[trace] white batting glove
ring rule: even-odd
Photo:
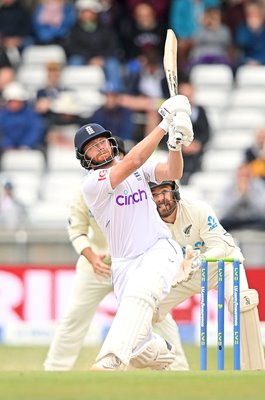
[[[178,112],[173,118],[173,120],[169,127],[169,134],[167,143],[169,150],[174,151],[179,151],[182,145],[189,146],[193,140],[194,136],[192,123],[190,118],[188,114],[184,112]]]
[[[172,122],[174,116],[178,112],[184,112],[188,114],[189,115],[191,115],[191,106],[187,97],[182,95],[177,95],[175,96],[170,98],[163,102],[158,111],[159,113],[163,118],[163,119],[159,125],[166,132],[168,131],[170,123]]]
[[[176,130],[174,125],[173,122],[172,122],[169,127],[168,134],[168,138],[167,145],[169,150],[174,151],[180,151],[181,149],[181,142],[180,142],[182,139],[182,133],[177,131]]]

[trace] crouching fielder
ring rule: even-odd
[[[166,179],[177,179],[181,177],[183,169],[181,146],[176,144],[177,130],[183,133],[182,144],[189,145],[193,138],[192,126],[190,119],[190,104],[185,96],[176,96],[163,103],[161,113],[163,120],[150,134],[139,143],[121,160],[115,158],[114,142],[111,132],[96,124],[89,124],[80,128],[75,135],[76,156],[88,173],[83,182],[83,192],[85,200],[107,240],[112,260],[112,273],[114,290],[118,303],[118,310],[93,369],[106,370],[125,370],[132,358],[136,366],[148,366],[155,369],[164,369],[174,361],[174,348],[158,335],[152,334],[151,329],[153,315],[161,301],[169,292],[178,268],[183,258],[181,248],[171,237],[170,231],[160,218],[156,210],[148,184],[151,180],[157,182]],[[147,161],[168,130],[170,148],[167,163],[154,163]]]
[[[159,184],[150,183],[151,190],[159,213],[161,217],[167,224],[171,230],[174,238],[183,248],[190,246],[194,249],[199,250],[202,256],[208,258],[235,258],[241,260],[240,269],[240,294],[241,326],[241,370],[265,370],[264,355],[260,330],[260,324],[257,307],[259,301],[257,291],[253,289],[249,289],[245,271],[243,264],[244,259],[240,249],[236,245],[231,235],[223,229],[211,207],[205,202],[196,200],[180,198],[179,188],[174,181],[165,181]],[[191,279],[187,282],[183,282],[185,278],[185,268],[177,274],[176,287],[172,289],[170,294],[159,307],[159,316],[161,317],[169,310],[179,304],[192,295],[200,293],[201,278],[200,269],[196,271]],[[229,312],[233,314],[233,267],[232,263],[226,263],[225,268],[225,296],[228,306]],[[217,289],[217,263],[209,263],[208,276],[208,290]],[[178,280],[182,282],[178,285]],[[182,272],[183,276],[178,275]]]

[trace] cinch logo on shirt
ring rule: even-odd
[[[143,190],[138,189],[138,191],[132,194],[128,195],[128,191],[124,191],[124,195],[120,195],[116,197],[116,201],[117,205],[122,206],[127,205],[131,205],[136,203],[141,202],[144,200],[147,200],[147,193]]]
[[[101,181],[106,179],[107,172],[106,168],[105,170],[100,170],[99,172],[99,176],[98,181]]]

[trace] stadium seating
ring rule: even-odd
[[[100,67],[94,66],[67,66],[62,70],[62,75],[61,82],[64,87],[71,89],[87,89],[91,90],[98,91],[103,88],[105,81],[105,77],[103,71]]]
[[[216,64],[217,65],[197,65],[192,68],[191,73],[191,81],[194,86],[196,90],[200,88],[209,88],[230,91],[233,86],[233,75],[232,70],[229,66]]]
[[[230,97],[229,106],[234,109],[239,108],[237,109],[241,109],[245,108],[253,110],[254,109],[262,111],[265,111],[265,90],[259,87],[255,88],[250,88],[245,87],[241,88],[236,88],[232,93]]]
[[[50,62],[57,62],[63,65],[66,63],[66,55],[62,47],[58,45],[52,44],[54,45],[32,45],[25,48],[22,53],[22,65],[44,65]]]
[[[207,172],[222,172],[233,173],[238,166],[239,166],[243,159],[243,155],[241,150],[235,149],[227,149],[223,150],[209,149],[204,155],[202,162],[202,171]],[[215,183],[218,183],[217,178]]]
[[[21,83],[29,92],[32,98],[34,98],[37,90],[46,86],[47,78],[47,73],[45,67],[42,65],[21,65],[18,70],[17,73],[16,78],[17,76],[17,81]]]
[[[46,166],[44,156],[42,152],[38,150],[24,149],[18,150],[9,150],[4,152],[1,158],[1,167],[2,171],[31,171],[35,173],[38,172],[44,172]]]
[[[246,88],[250,89],[251,88],[257,88],[261,89],[263,87],[265,90],[265,66],[251,65],[244,65],[240,67],[239,67],[237,71],[235,81],[236,87],[241,88],[245,87]]]

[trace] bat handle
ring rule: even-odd
[[[183,136],[183,134],[181,132],[177,131],[175,131],[176,136],[176,140],[178,141],[182,140]]]
[[[183,136],[182,132],[178,131],[179,130],[174,129],[174,132],[176,136],[176,140],[178,141],[182,140]]]

